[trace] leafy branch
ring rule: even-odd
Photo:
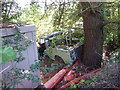
[[[102,27],[103,26],[110,24],[120,24],[120,20],[113,20],[109,21],[105,21],[102,23]]]
[[[22,79],[24,79],[31,80],[34,84],[34,82],[38,82],[39,81],[39,77],[31,73],[33,72],[30,70],[26,70],[19,68],[16,67],[16,64],[26,59],[24,58],[26,57],[23,57],[22,51],[26,50],[28,46],[33,42],[29,40],[28,40],[23,33],[22,34],[18,26],[15,26],[16,31],[14,37],[13,35],[13,39],[3,39],[3,43],[6,47],[5,51],[4,49],[4,54],[1,55],[4,55],[5,59],[4,57],[5,61],[4,59],[4,64],[8,62],[14,62],[13,64],[13,68],[8,71],[9,72],[5,75],[5,79],[7,79],[2,81],[0,80],[2,84],[2,87],[0,87],[1,88],[12,88],[17,87],[15,86],[19,84],[23,85],[22,83]],[[7,47],[8,45],[12,45],[13,48]],[[10,54],[11,52],[12,52],[14,53]],[[7,55],[8,53],[9,53],[9,55]],[[11,57],[9,58],[8,56],[9,56]],[[10,52],[8,52],[9,50]]]

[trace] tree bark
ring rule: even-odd
[[[83,27],[84,27],[84,37],[85,37],[85,42],[84,42],[84,51],[83,52],[84,52],[83,59],[82,62],[85,66],[89,67],[90,69],[95,69],[101,67],[101,61],[102,61],[102,52],[103,52],[103,25],[102,24],[104,19],[103,19],[103,15],[101,12],[103,10],[100,7],[97,7],[97,8],[91,8],[95,6],[96,7],[98,5],[102,3],[99,3],[97,2],[97,3],[93,3],[93,2],[92,3],[88,3],[88,2],[82,2],[81,4],[82,4],[83,10],[84,10],[90,7],[91,7],[90,9],[89,9],[85,13],[83,13],[83,22],[85,22],[83,23]],[[92,7],[90,5],[92,5]]]

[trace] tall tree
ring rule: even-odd
[[[52,10],[54,11],[53,19],[54,23],[53,26],[63,30],[63,29],[67,29],[71,28],[78,22],[82,21],[80,17],[83,17],[84,29],[84,36],[85,40],[84,45],[83,58],[81,60],[83,64],[91,68],[96,68],[94,69],[101,67],[102,58],[103,48],[103,27],[107,24],[112,23],[116,23],[116,21],[104,21],[104,13],[102,5],[105,3],[97,2],[80,2],[72,0],[68,1],[64,0],[59,0],[59,2],[56,1],[52,3],[49,5],[50,7],[53,6]],[[112,4],[111,2],[110,4]]]
[[[84,29],[84,36],[85,40],[84,45],[83,58],[81,60],[84,65],[89,67],[92,68],[96,68],[101,67],[102,56],[103,44],[103,25],[104,19],[102,10],[103,8],[101,7],[102,3],[98,2],[76,2],[76,8],[75,8],[73,13],[72,14],[72,10],[70,14],[75,17],[74,20],[77,16],[77,19],[74,21],[77,22],[81,16],[83,17]],[[69,9],[69,7],[65,7],[65,9]],[[66,17],[64,18],[67,18],[67,14]],[[64,13],[66,12],[61,12]],[[57,20],[60,21],[62,20]],[[82,12],[81,10],[82,8]],[[69,19],[71,19],[70,17]],[[66,21],[65,22],[66,24]]]
[[[103,3],[95,2],[97,3],[93,2],[81,2],[82,8],[83,6],[83,11],[86,11],[83,14],[83,20],[84,24],[83,22],[84,32],[85,41],[84,46],[84,50],[83,61],[82,59],[83,64],[84,64],[92,69],[94,68],[98,68],[101,67],[102,56],[103,44],[103,26],[102,24],[104,19],[103,17],[102,8],[99,6]]]

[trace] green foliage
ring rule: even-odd
[[[2,85],[3,83],[2,87],[0,87],[1,88],[13,88],[17,87],[15,86],[19,84],[23,85],[22,83],[22,79],[25,79],[30,80],[34,83],[39,81],[39,77],[33,74],[32,75],[32,70],[26,70],[19,68],[16,67],[16,64],[21,62],[21,61],[25,60],[25,57],[23,57],[22,51],[26,50],[26,48],[33,42],[29,40],[28,40],[23,33],[20,32],[19,27],[16,26],[15,29],[16,29],[15,36],[14,34],[13,39],[2,39],[3,41],[4,47],[0,47],[0,56],[1,54],[3,58],[2,59],[3,62],[1,63],[5,63],[4,64],[8,62],[8,61],[10,62],[14,61],[13,68],[9,71],[8,72],[5,76],[6,76],[5,79],[9,79],[9,81],[7,82],[3,82],[6,80],[1,81]],[[7,47],[8,45],[12,45],[12,47]]]
[[[78,46],[83,44],[84,43],[83,30],[79,32],[77,30],[73,31],[72,30],[68,30],[66,31],[62,31],[62,34],[60,34],[56,36],[53,38],[52,38],[51,42],[52,40],[51,44],[52,42],[52,48],[53,48],[58,45],[65,45],[69,44],[67,45],[74,44],[74,46]],[[80,43],[77,42],[81,41],[80,42]],[[78,44],[75,43],[76,41],[77,43]],[[66,49],[65,47],[64,49]],[[63,48],[63,47],[62,46],[62,48]]]
[[[6,23],[13,22],[17,22],[15,21],[19,19],[18,18],[24,23],[31,24],[35,24],[37,27],[37,39],[38,41],[40,37],[44,35],[49,34],[54,30],[55,31],[66,29],[70,29],[77,25],[80,27],[78,23],[82,21],[82,18],[80,18],[80,13],[81,15],[82,9],[80,3],[72,0],[69,2],[59,2],[59,4],[52,6],[49,7],[50,12],[48,12],[45,14],[43,14],[40,10],[41,8],[38,3],[34,2],[33,1],[30,5],[30,7],[24,9],[24,11],[22,14],[22,16],[20,12],[15,12],[15,14],[10,13],[13,11],[19,11],[11,9],[14,7],[18,9],[18,7],[16,4],[15,6],[13,2],[7,2],[3,3],[2,15],[2,19],[1,20]],[[7,56],[8,57],[9,57],[7,52],[10,52],[11,56],[9,59],[11,61],[15,60],[18,63],[26,59],[23,57],[21,52],[25,50],[26,48],[31,42],[26,39],[23,34],[21,34],[19,30],[17,30],[15,35],[14,39],[8,40],[4,40],[4,45],[6,45],[13,44],[13,48],[7,47],[1,47],[0,50],[0,55],[4,54],[3,55],[4,58],[3,63],[6,63],[8,60]],[[111,24],[106,26],[104,31],[105,37],[104,46],[106,49],[108,51],[113,53],[110,58],[109,61],[115,63],[119,63],[120,58],[119,47],[119,36],[120,38],[119,31],[119,24]],[[115,20],[119,20],[120,18],[119,9],[118,5],[119,7],[120,2],[115,2],[111,3],[107,3],[106,2],[105,7],[111,7],[109,8],[105,8],[104,11],[105,20],[110,20],[108,19]],[[21,69],[14,68],[13,71],[16,74],[9,74],[12,75],[16,75],[18,76],[17,78],[18,82],[14,80],[10,79],[12,80],[10,84],[9,82],[5,87],[13,87],[17,85],[20,79],[19,76],[23,74],[24,71],[24,78],[31,80],[30,79],[34,81],[34,77],[32,77],[29,73],[25,74],[24,70],[19,70]],[[27,71],[30,72],[34,72],[37,70],[42,70],[46,73],[48,73],[48,71],[52,71],[58,68],[58,66],[56,67],[53,66],[52,68],[42,68],[40,67],[44,65],[44,62],[38,61],[40,62],[37,62],[30,67],[32,71]],[[79,38],[83,45],[84,41],[84,32],[79,30],[81,30],[82,29],[77,29],[78,31],[72,36]],[[91,83],[94,87],[94,81],[96,81],[98,79],[94,77],[92,80],[93,81],[87,80],[81,80],[80,82],[86,85],[88,85]],[[53,39],[52,43],[61,43],[63,44],[65,42],[62,40],[60,40],[57,42],[56,39]],[[72,85],[75,89],[79,85],[72,84]],[[17,56],[14,60],[15,55],[15,51],[18,57]],[[24,44],[17,42],[22,42],[20,41],[24,41]],[[67,35],[66,33],[65,37]],[[54,44],[53,47],[55,47]],[[53,5],[55,4],[50,4]],[[71,37],[70,35],[69,38]],[[4,48],[3,50],[1,49]],[[5,54],[4,52],[5,49]],[[12,56],[13,54],[13,58]]]
[[[37,38],[37,42],[38,41],[40,37],[51,33],[53,31],[53,27],[51,22],[52,14],[50,13],[45,13],[45,15],[42,11],[41,12],[42,8],[39,4],[38,2],[34,2],[32,1],[30,5],[31,6],[23,9],[24,12],[22,14],[20,18],[21,22],[28,24],[32,24],[36,25],[37,30],[36,34]]]
[[[98,81],[98,78],[94,76],[93,78],[88,80],[83,80],[85,81],[81,83],[82,85],[80,86],[84,87],[92,87],[90,86],[94,87],[95,86],[95,82]],[[81,81],[80,80],[80,82],[81,82]],[[86,86],[86,85],[87,85],[88,86]]]
[[[19,6],[18,8],[18,4],[14,1],[9,2],[11,1],[3,1],[2,4],[2,22],[4,23],[8,23],[8,24],[12,22],[12,23],[15,22],[13,23],[17,22],[17,21],[21,14],[21,10]]]
[[[110,53],[115,51],[115,50],[119,48],[119,39],[120,41],[119,36],[120,38],[119,29],[120,28],[119,24],[116,23],[112,23],[105,26],[104,34],[105,36],[104,39],[105,37],[104,46],[106,51],[110,52]],[[120,2],[112,2],[114,3],[109,3],[105,4],[106,7],[110,7],[108,8],[104,8],[104,14],[105,20],[116,21],[120,19],[120,7],[119,6]]]
[[[118,39],[119,35],[117,30],[115,31],[108,31],[106,34],[106,38],[104,44],[105,49],[109,52],[113,52],[114,51],[118,48],[119,48],[119,37]]]
[[[39,80],[38,76],[35,75],[30,73],[29,71],[23,69],[17,68],[12,68],[9,73],[8,71],[7,74],[6,78],[9,78],[9,82],[5,83],[7,82],[3,82],[6,80],[0,81],[2,83],[3,83],[2,87],[0,87],[4,89],[8,88],[6,89],[10,88],[14,88],[17,87],[15,86],[19,84],[23,86],[24,86],[22,82],[23,79],[30,80],[34,83],[37,82],[39,82],[40,78]]]
[[[64,37],[63,39],[64,36],[62,34],[63,37],[62,38],[58,38],[56,37],[52,39],[52,48],[55,48],[55,46],[60,45],[64,45],[65,43]],[[62,35],[60,35],[60,36],[61,36]],[[58,35],[58,37],[59,37],[59,36]]]
[[[79,82],[84,83],[86,81],[83,79]]]
[[[2,64],[6,64],[8,62],[13,61],[16,57],[16,53],[13,49],[12,47],[0,47],[0,56],[2,56],[2,60],[0,60],[2,63]]]
[[[90,84],[90,80],[86,80],[85,83],[86,84]]]
[[[21,17],[20,18],[21,21],[28,24],[35,24],[37,28],[37,42],[41,36],[49,34],[54,31],[57,31],[66,29],[70,29],[77,26],[80,28],[77,28],[78,31],[75,36],[80,38],[80,41],[83,42],[84,42],[84,32],[79,30],[81,30],[80,22],[82,22],[83,21],[81,16],[82,12],[82,8],[81,4],[76,1],[71,0],[70,2],[63,2],[65,1],[57,2],[55,1],[54,3],[49,5],[45,7],[46,9],[46,11],[41,11],[41,9],[43,9],[38,2],[33,2],[29,5],[31,6],[24,9]],[[100,6],[103,7],[110,7],[108,8],[104,8],[104,14],[105,20],[110,20],[108,19],[114,20],[114,21],[119,19],[119,15],[118,11],[119,2],[114,2],[112,3],[107,3],[103,4],[106,6]],[[118,37],[117,31],[116,31],[119,25],[112,24],[106,26],[104,32],[105,36],[105,40],[104,44],[106,47],[110,45],[109,42],[113,40],[113,36],[114,37],[115,45],[114,44],[115,48],[117,43],[118,46],[118,42],[115,42],[119,40]],[[116,7],[114,7],[110,6],[112,5]]]
[[[78,14],[79,13],[78,9],[79,10],[77,6],[78,3],[76,2],[71,1],[71,5],[69,2],[65,3],[66,2],[61,2],[61,5],[57,4],[55,0],[55,4],[58,6],[50,5],[46,6],[46,11],[41,11],[41,9],[43,9],[38,2],[33,2],[29,5],[31,6],[26,8],[22,11],[24,11],[21,16],[20,19],[23,22],[29,24],[35,24],[37,28],[36,37],[37,35],[37,42],[41,36],[50,34],[50,33],[54,31],[58,31],[66,29],[70,29],[76,25],[77,25],[79,26],[77,27],[81,27],[77,24],[79,24],[80,21],[82,21],[82,17],[81,19]]]
[[[70,88],[76,88],[77,86],[77,84],[76,86],[74,82],[72,82],[70,86]]]
[[[34,65],[33,63],[30,67],[31,71],[34,72],[38,70],[42,70],[40,69],[44,70],[41,68],[44,64],[44,62],[42,61],[37,61],[39,62],[36,61]]]
[[[114,63],[120,63],[120,48],[118,48],[118,49],[114,51],[112,55],[111,55],[109,60],[107,61]]]
[[[97,81],[99,79],[97,77],[93,77],[92,80],[93,81]]]
[[[78,84],[76,84],[72,82],[72,85],[71,83],[70,88],[83,88],[88,87],[86,88],[93,86],[91,87],[95,87],[95,82],[99,80],[98,79],[97,77],[92,77],[94,78],[87,80],[83,79],[82,78]]]
[[[41,75],[45,75],[49,73],[62,67],[64,65],[62,64],[55,64],[51,63],[51,67],[47,67],[44,61],[40,60],[41,61],[36,61],[34,65],[33,63],[30,67],[30,71],[34,72],[40,70],[38,71],[42,71]],[[50,59],[47,61],[52,61]],[[49,64],[50,64],[50,63],[49,62]]]
[[[81,13],[80,9],[78,9],[80,8],[80,4],[77,3],[79,2],[72,1],[69,3],[70,2],[64,3],[66,2],[61,2],[59,6],[59,3],[57,8],[55,8],[55,12],[53,16],[53,24],[56,29],[59,29],[57,28],[62,29],[71,29],[74,25],[76,22],[80,20],[81,21],[79,14],[80,11]],[[78,7],[79,5],[79,8]]]
[[[25,35],[20,32],[18,27],[15,27],[16,30],[15,35],[13,39],[7,39],[3,40],[4,45],[7,45],[5,46],[13,44],[11,45],[13,45],[13,49],[17,52],[17,57],[13,60],[15,61],[19,63],[19,62],[24,60],[25,59],[22,55],[22,51],[26,50],[26,47],[30,45],[28,44],[31,44],[33,42],[29,40],[24,36]],[[25,43],[20,43],[23,42]],[[19,43],[18,44],[18,42],[19,42]]]
[[[70,86],[70,88],[78,88],[82,85],[78,84],[75,84],[73,81]]]

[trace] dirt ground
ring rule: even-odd
[[[109,64],[105,66],[102,70],[95,75],[96,78],[97,76],[98,80],[98,81],[95,82],[95,84],[94,88],[120,88],[120,66],[119,68],[120,64],[120,63],[109,63]]]
[[[120,66],[119,68],[120,64],[118,63],[109,63],[104,67],[103,67],[100,71],[96,73],[94,77],[98,79],[93,81],[92,80],[93,77],[90,78],[89,81],[90,79],[90,84],[81,84],[81,82],[79,83],[80,85],[81,86],[76,88],[116,88],[116,89],[120,88]],[[79,67],[77,68],[76,69],[77,72],[73,75],[75,75],[74,79],[79,77],[89,72],[87,69],[86,71],[84,66],[84,70],[82,66],[82,68]],[[69,82],[67,81],[62,80],[55,88],[60,88],[61,86],[66,84],[67,83]]]
[[[120,88],[120,79],[119,81],[120,75],[119,76],[120,72],[120,66],[119,68],[120,64],[118,63],[107,63],[106,66],[103,67],[100,71],[96,73],[94,77],[98,78],[97,79],[97,81],[95,80],[96,81],[92,81],[91,82],[92,79],[93,77],[88,80],[90,80],[90,82],[91,80],[90,84],[85,84],[77,83],[80,84],[80,87],[76,87],[79,88]],[[72,75],[74,75],[74,78],[73,79],[77,78],[88,73],[89,72],[90,72],[84,65],[80,64],[79,66],[75,66],[70,70],[74,70],[76,72]],[[44,76],[43,77],[41,80],[43,84],[46,82],[60,70],[63,68],[59,68],[59,69],[52,72]],[[55,86],[55,90],[56,88],[60,88],[63,84],[64,85],[70,81],[64,81],[64,78],[59,84]],[[48,66],[49,68],[50,66],[50,65],[46,60],[45,62]],[[56,64],[60,63],[55,61],[52,63]],[[39,87],[41,88],[41,87],[40,85]],[[43,87],[45,86],[42,86],[42,88]]]

